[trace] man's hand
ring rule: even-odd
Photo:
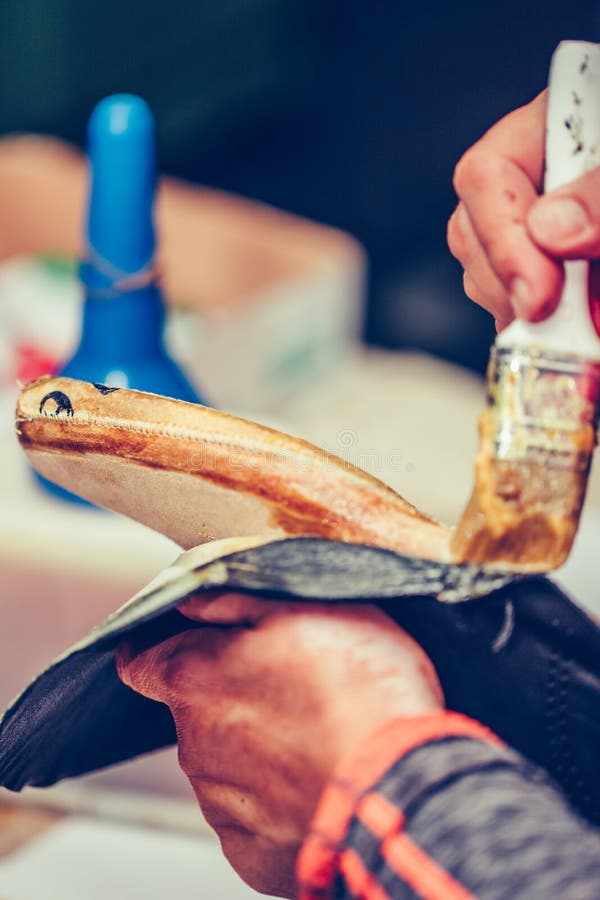
[[[538,196],[542,189],[546,106],[546,90],[529,104],[511,113],[496,124],[466,152],[456,167],[454,183],[460,202],[449,222],[448,241],[451,250],[464,267],[464,285],[467,295],[494,315],[499,331],[516,316],[531,321],[542,320],[553,312],[559,300],[563,279],[562,260],[574,258],[600,259],[600,168],[596,168],[579,179],[542,197]]]
[[[323,788],[339,761],[360,739],[391,718],[431,713],[442,706],[442,694],[433,667],[422,650],[383,612],[371,606],[321,605],[276,602],[239,594],[192,598],[180,610],[191,619],[212,626],[193,629],[146,650],[126,643],[118,652],[118,672],[123,681],[144,695],[169,704],[177,729],[180,763],[189,778],[207,820],[219,834],[225,855],[242,878],[257,890],[289,897],[294,893],[294,863]]]

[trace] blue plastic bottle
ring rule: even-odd
[[[80,275],[85,290],[80,343],[75,353],[62,369],[62,375],[118,387],[128,387],[194,402],[203,402],[167,352],[164,343],[165,309],[161,292],[155,277],[154,259],[156,246],[153,211],[156,182],[156,166],[153,116],[146,102],[137,96],[123,94],[105,98],[94,109],[88,124],[89,204],[86,244]],[[80,499],[44,479],[40,479],[48,489],[62,497],[74,500]]]

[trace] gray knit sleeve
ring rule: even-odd
[[[600,833],[577,816],[545,775],[512,750],[468,738],[450,737],[421,746],[397,761],[370,793],[376,798],[384,818],[391,822],[390,809],[400,813],[393,833],[378,825],[377,818],[361,816],[359,806],[346,834],[345,849],[359,859],[373,883],[393,900],[425,896],[430,900],[456,900],[474,897],[491,900],[600,900]],[[341,871],[336,880],[335,896],[341,900],[357,896]]]

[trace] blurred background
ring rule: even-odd
[[[462,152],[504,113],[530,99],[545,86],[550,55],[560,38],[600,38],[600,3],[583,0],[575,4],[506,2],[501,5],[318,0],[172,0],[168,3],[113,0],[79,3],[74,0],[4,0],[0,7],[0,132],[31,131],[55,135],[82,146],[89,111],[102,96],[118,91],[138,92],[147,99],[156,114],[160,163],[164,172],[268,202],[280,208],[347,230],[365,245],[369,261],[368,307],[363,330],[368,341],[390,347],[419,347],[482,371],[492,334],[488,318],[463,300],[460,273],[445,249],[445,224],[453,206],[452,169]]]
[[[157,204],[160,252],[169,311],[168,344],[199,391],[216,407],[237,411],[307,439],[370,471],[440,521],[456,522],[470,490],[477,440],[476,423],[484,400],[483,374],[494,332],[490,317],[462,294],[462,272],[445,247],[446,223],[453,209],[452,171],[461,154],[495,121],[545,88],[551,54],[560,39],[600,40],[600,2],[404,3],[397,0],[3,0],[0,4],[0,570],[0,709],[58,654],[138,590],[179,553],[169,540],[123,517],[60,501],[35,483],[13,432],[16,386],[60,366],[78,343],[82,295],[74,260],[84,252],[86,123],[95,104],[110,93],[131,92],[146,98],[155,116],[160,171],[167,175]],[[178,899],[235,900],[256,896],[228,870],[170,750],[47,790],[27,789],[19,800],[0,788],[0,895],[21,900],[104,900],[108,896],[160,900],[172,894],[175,858]],[[600,525],[600,479],[595,477],[573,556],[559,577],[581,602],[597,595],[597,536]]]

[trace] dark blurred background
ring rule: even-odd
[[[118,91],[138,92],[148,100],[156,114],[161,170],[201,183],[240,193],[348,230],[364,243],[370,258],[369,301],[364,333],[369,341],[389,347],[418,347],[479,370],[484,367],[493,333],[489,317],[463,298],[459,268],[445,248],[445,224],[453,207],[452,170],[461,153],[503,114],[533,97],[546,83],[550,55],[560,39],[600,40],[600,3],[581,0],[575,3],[409,4],[394,0],[172,0],[154,3],[143,0],[4,0],[0,5],[0,132],[35,131],[53,134],[83,146],[86,119],[99,97]]]

